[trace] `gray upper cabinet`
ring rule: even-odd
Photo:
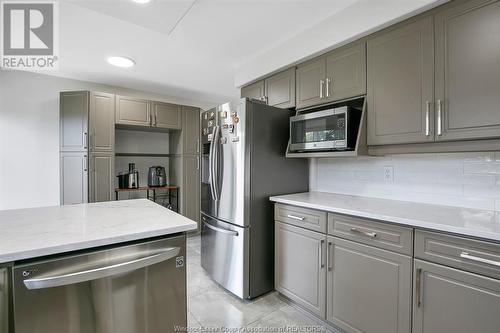
[[[327,101],[334,101],[346,99],[352,97],[366,94],[366,44],[363,42],[348,47],[337,50],[327,55],[326,60],[325,97]]]
[[[89,193],[90,202],[101,202],[114,200],[114,153],[100,152],[90,153],[90,170]]]
[[[181,119],[181,106],[173,104],[158,102],[151,102],[152,122],[152,126],[160,128],[173,129],[181,129],[182,120]]]
[[[291,108],[295,107],[295,68],[291,68],[287,70],[279,73],[267,78],[264,80],[265,86],[265,94],[264,92],[265,99],[268,105],[277,107],[282,108]]]
[[[200,150],[200,109],[195,107],[183,106],[182,109],[182,114],[183,118],[182,122],[183,140],[183,154],[199,154]]]
[[[89,92],[85,91],[80,91],[76,92],[60,92],[60,151],[85,151],[88,147],[88,129],[89,115],[88,111],[89,107]]]
[[[414,269],[413,333],[441,333],[445,332],[462,333],[478,332],[485,333],[498,333],[500,325],[500,318],[499,314],[500,304],[500,280],[493,279],[479,275],[419,260],[415,260]]]
[[[411,329],[411,257],[329,236],[328,240],[327,285],[327,320],[347,332],[363,333],[409,333]]]
[[[88,201],[88,154],[85,152],[60,152],[60,205],[87,203]]]
[[[150,109],[150,102],[147,100],[116,95],[116,115],[115,120],[116,124],[128,125],[145,126],[151,126],[152,120]]]
[[[326,236],[322,234],[279,222],[275,222],[275,289],[320,317],[325,318],[326,307]]]
[[[97,92],[92,92],[90,98],[90,130],[89,134],[90,146],[91,151],[114,151],[115,129],[115,96],[112,94]]]
[[[500,113],[499,109],[500,101],[500,66],[498,62],[500,55],[500,2],[495,1],[475,0],[460,3],[437,14],[435,19],[436,41],[436,108],[441,115],[437,114],[438,126],[437,140],[448,140],[471,139],[500,137]]]
[[[184,202],[184,210],[183,215],[192,220],[199,222],[200,216],[200,160],[199,156],[183,156],[183,186],[181,189]]]
[[[298,109],[317,105],[349,98],[366,94],[366,46],[364,42],[360,42],[355,44],[344,47],[329,53],[303,65],[298,66],[296,72],[296,106]]]
[[[298,66],[296,70],[296,105],[297,109],[303,108],[323,103],[324,93],[323,95],[326,73],[326,62],[324,57],[317,60]]]
[[[433,21],[431,16],[424,18],[389,31],[370,39],[367,44],[367,75],[368,79],[367,94],[368,126],[368,145],[380,145],[425,142],[434,140],[433,128],[434,121],[432,106],[434,98],[434,54]]]
[[[264,88],[264,82],[265,81],[261,80],[254,83],[244,87],[242,87],[240,93],[241,93],[241,97],[244,98],[244,97],[253,99],[264,100],[265,93]]]

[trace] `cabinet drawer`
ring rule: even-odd
[[[332,235],[389,250],[408,255],[412,255],[412,229],[384,223],[380,223],[369,220],[334,214],[328,214],[328,233]]]
[[[418,258],[477,273],[496,278],[500,278],[500,244],[491,243],[460,237],[436,233],[417,230],[415,237],[415,257]]]
[[[326,221],[327,213],[325,212],[304,208],[293,206],[279,204],[275,204],[275,220],[305,228],[311,230],[326,233],[327,225]]]

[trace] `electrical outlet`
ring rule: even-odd
[[[394,167],[392,166],[384,166],[384,182],[387,183],[393,183],[394,181]]]

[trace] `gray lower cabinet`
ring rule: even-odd
[[[461,2],[437,14],[435,19],[436,39],[436,106],[438,113],[438,134],[435,140],[449,140],[472,139],[500,137],[500,113],[498,109],[500,102],[500,66],[498,62],[500,54],[500,2],[496,1],[474,0]]]
[[[326,307],[326,236],[322,234],[279,222],[275,222],[275,289],[320,317],[325,318]]]
[[[88,165],[89,161],[87,152],[60,152],[60,204],[64,205],[86,203],[88,202]]]
[[[89,192],[89,202],[101,202],[114,200],[114,153],[100,152],[95,152],[90,154],[90,169]]]
[[[115,120],[116,124],[126,125],[145,126],[151,126],[152,120],[150,108],[150,103],[148,100],[117,95],[116,98],[116,115]]]
[[[241,89],[240,93],[242,98],[249,98],[253,99],[264,100],[265,93],[264,88],[264,80],[260,80],[247,86],[241,88]]]
[[[182,109],[182,121],[183,153],[186,154],[199,154],[200,150],[200,109],[195,107],[183,106]]]
[[[432,107],[434,98],[434,55],[433,20],[431,16],[419,20],[386,32],[371,39],[367,43],[367,104],[368,116],[367,139],[369,145],[380,145],[426,142],[434,141],[434,120]]]
[[[9,333],[9,292],[8,273],[7,268],[0,268],[0,333]]]
[[[264,95],[266,101],[268,105],[277,107],[282,108],[291,108],[295,107],[295,69],[294,67],[287,70],[268,77],[264,80],[265,90]]]
[[[323,56],[320,59],[298,66],[296,70],[296,108],[298,109],[317,105],[323,103],[324,93],[323,95],[326,75],[326,62]]]
[[[406,333],[411,331],[411,276],[412,272],[411,263],[411,257],[342,239],[335,237],[328,236],[327,243],[328,248],[327,279],[327,308],[326,319],[333,324],[347,332],[386,333]]]
[[[362,42],[334,51],[327,55],[326,62],[325,98],[327,102],[341,100],[366,94],[366,44]]]
[[[183,215],[192,220],[199,222],[200,218],[200,157],[195,155],[189,156],[187,155],[183,157],[183,185],[180,189],[182,193],[184,212],[183,210]]]
[[[109,152],[114,151],[115,129],[115,97],[113,94],[97,92],[91,92],[90,99],[90,120],[89,124],[90,128],[89,134],[90,146],[91,151],[105,151]]]
[[[60,92],[60,151],[82,151],[88,149],[89,103],[89,91],[76,91],[74,92]]]
[[[171,129],[181,129],[182,120],[181,117],[181,106],[174,104],[159,102],[151,102],[152,126],[160,128]]]
[[[462,333],[478,332],[485,333],[498,333],[500,326],[500,280],[494,279],[471,273],[415,259],[414,270],[414,295],[413,318],[413,333],[441,333],[445,332]]]

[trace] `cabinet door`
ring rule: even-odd
[[[0,333],[9,333],[9,299],[10,289],[7,268],[0,268]]]
[[[96,92],[92,92],[90,102],[90,147],[91,151],[114,151],[115,129],[115,96],[111,94]]]
[[[146,100],[117,95],[116,98],[116,119],[115,117],[116,124],[130,125],[143,126],[151,126],[152,118],[150,114],[150,103]]]
[[[336,101],[366,94],[366,45],[364,42],[330,53],[326,58],[326,71],[325,96],[328,101]]]
[[[462,333],[478,332],[485,333],[499,333],[500,321],[500,280],[492,279],[475,274],[415,259],[414,271],[413,333],[441,333],[445,332]]]
[[[324,57],[317,60],[298,67],[296,71],[296,109],[317,105],[325,102],[324,87],[324,81],[326,77],[326,62]],[[323,81],[323,84],[320,82]]]
[[[439,130],[436,136],[437,140],[453,140],[500,137],[500,113],[499,109],[500,101],[500,65],[498,61],[500,54],[500,2],[494,1],[475,1],[466,2],[440,13],[436,17],[436,100],[441,110],[441,122],[437,113],[438,123],[442,129],[441,136]]]
[[[434,141],[431,103],[433,99],[434,70],[433,27],[432,17],[427,17],[383,34],[368,41],[367,47],[368,67],[367,105],[368,109],[368,145],[381,145]]]
[[[200,109],[193,107],[183,106],[182,109],[183,120],[182,122],[183,150],[184,154],[199,154],[200,144]]]
[[[254,99],[263,100],[264,96],[264,81],[262,80],[241,88],[241,97],[244,98],[244,97]]]
[[[200,161],[198,156],[183,156],[183,187],[180,189],[183,194],[182,196],[184,201],[184,216],[195,221],[199,222],[200,210]]]
[[[88,154],[84,152],[79,153],[75,152],[64,152],[60,154],[60,204],[65,205],[87,203],[88,201]]]
[[[326,236],[322,234],[279,222],[275,222],[275,289],[320,317],[325,318],[326,302]]]
[[[265,95],[266,101],[268,105],[283,108],[291,108],[295,107],[295,68],[291,68],[285,71],[274,75],[270,77],[265,79]]]
[[[91,153],[90,165],[91,169],[89,186],[90,198],[90,202],[101,202],[114,200],[114,153],[106,153],[100,152],[98,153]]]
[[[172,129],[181,129],[181,106],[173,104],[157,102],[152,102],[152,106],[153,124],[154,127]]]
[[[411,326],[411,257],[329,236],[328,243],[327,306],[327,320],[347,332],[392,333],[410,332]]]
[[[85,91],[80,91],[76,92],[60,92],[60,151],[82,151],[88,149],[88,129],[89,107],[89,92]]]

